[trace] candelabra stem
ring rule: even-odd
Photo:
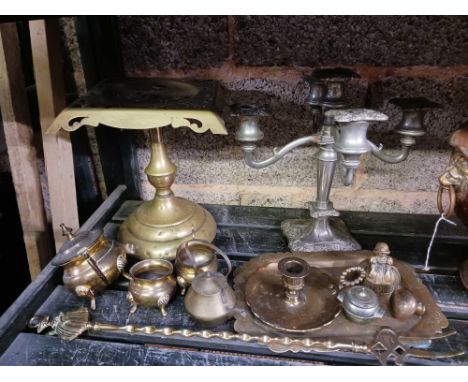
[[[333,204],[329,199],[332,184],[338,158],[336,150],[334,148],[334,139],[332,136],[330,126],[324,125],[322,131],[319,151],[315,157],[317,161],[317,191],[316,200],[310,204],[310,209],[311,219],[306,220],[298,219],[291,219],[283,221],[281,225],[283,232],[288,239],[290,249],[294,251],[314,252],[319,251],[344,250],[356,250],[361,248],[357,241],[352,237],[343,221],[338,217],[339,213],[333,208]]]
[[[320,149],[316,157],[318,165],[317,168],[317,191],[316,200],[313,204],[314,209],[319,210],[328,210],[333,209],[333,204],[330,202],[329,197],[335,171],[337,158],[337,154],[333,147],[333,141],[328,142],[330,143],[321,144]],[[327,136],[321,138],[326,138]]]

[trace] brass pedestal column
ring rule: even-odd
[[[210,241],[214,239],[216,232],[216,224],[210,213],[195,203],[182,198],[175,197],[171,189],[176,173],[176,167],[168,157],[166,146],[162,141],[160,129],[150,129],[151,143],[151,159],[145,170],[149,180],[156,190],[154,199],[143,203],[127,218],[120,228],[118,236],[118,240],[126,245],[128,252],[136,257],[143,259],[148,258],[162,258],[170,260],[175,259],[176,250],[179,244],[193,237]]]

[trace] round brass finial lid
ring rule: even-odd
[[[85,231],[81,232],[74,236],[71,236],[71,240],[65,242],[58,252],[56,256],[52,260],[52,265],[57,266],[63,266],[78,258],[87,255],[87,250],[91,247],[98,241],[102,234],[102,229],[96,229],[91,231]]]
[[[375,246],[373,251],[375,252],[373,253],[384,255],[389,255],[391,252],[389,247],[387,243],[382,242],[378,242]]]

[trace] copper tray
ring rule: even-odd
[[[388,310],[389,305],[388,298],[380,298],[380,305],[387,311],[382,318],[372,320],[366,324],[360,324],[349,321],[343,314],[339,314],[327,325],[313,331],[313,338],[330,337],[340,337],[340,339],[352,339],[359,337],[364,340],[372,340],[382,327],[389,327],[403,337],[429,338],[442,333],[444,329],[448,327],[448,321],[434,301],[428,289],[421,283],[413,269],[409,264],[394,259],[394,264],[400,272],[402,287],[409,289],[426,307],[425,313],[421,316],[414,316],[404,322],[392,317]],[[312,267],[320,268],[321,271],[329,275],[337,286],[339,282],[339,277],[346,268],[365,264],[372,255],[372,251],[355,251],[351,252],[327,252],[305,253],[301,252],[289,253],[270,253],[261,255],[245,263],[234,272],[234,286],[238,298],[234,314],[235,322],[234,327],[235,331],[252,335],[292,336],[290,332],[276,329],[264,323],[254,316],[247,304],[245,299],[246,285],[249,279],[261,268],[274,269],[279,261],[287,256],[294,256],[303,259]],[[294,337],[302,338],[312,336],[308,331],[303,333],[294,333]]]

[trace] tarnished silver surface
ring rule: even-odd
[[[352,236],[344,223],[340,218],[334,217],[322,216],[322,217],[307,219],[289,219],[282,222],[281,227],[283,233],[288,239],[289,247],[292,251],[307,252],[330,251],[350,251],[362,249],[360,245]]]
[[[360,108],[356,108],[354,109],[336,110],[332,110],[325,112],[325,116],[332,116],[336,122],[341,123],[347,123],[361,121],[370,121],[368,122],[377,121],[387,121],[389,117],[385,114],[376,110]]]
[[[365,286],[357,285],[346,289],[344,289],[339,293],[338,298],[341,302],[346,315],[351,321],[359,323],[366,323],[370,320],[376,318],[380,318],[386,313],[380,306],[378,297],[373,290]]]
[[[329,216],[338,216],[329,197],[335,170],[338,163],[342,182],[346,186],[351,185],[363,154],[370,153],[386,163],[398,163],[407,159],[410,147],[416,143],[415,137],[425,134],[421,117],[410,119],[410,109],[404,109],[404,128],[395,130],[401,135],[400,141],[402,146],[401,152],[394,156],[382,152],[380,148],[367,139],[367,132],[371,122],[387,122],[388,116],[378,111],[364,108],[344,109],[346,103],[344,79],[359,76],[348,69],[340,68],[315,70],[311,75],[303,78],[309,85],[309,94],[305,101],[312,109],[314,126],[320,121],[319,133],[299,138],[280,148],[275,148],[272,155],[265,159],[256,159],[255,152],[257,145],[264,137],[259,125],[259,117],[265,115],[258,113],[256,108],[249,105],[232,114],[240,117],[240,123],[236,133],[236,140],[240,143],[246,164],[252,168],[259,169],[272,165],[297,147],[313,144],[317,144],[320,148],[314,158],[317,162],[317,188],[316,199],[311,208],[311,219],[307,222],[300,220],[291,220],[283,222],[282,229],[289,242],[289,248],[294,251],[351,250],[360,249],[360,245],[352,237],[343,222],[338,222],[338,217],[333,220]],[[412,107],[428,106],[421,103],[412,104]],[[402,107],[408,106],[403,102]]]

